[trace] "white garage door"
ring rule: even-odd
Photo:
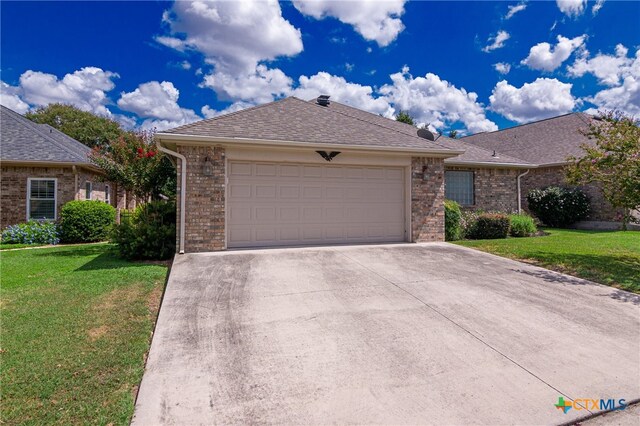
[[[227,206],[228,248],[317,244],[375,242],[399,242],[405,240],[405,194],[404,171],[401,167],[346,166],[336,165],[305,165],[285,163],[229,162],[228,174]]]

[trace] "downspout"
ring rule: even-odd
[[[78,176],[77,169],[75,165],[74,166],[73,164],[72,169],[74,176],[74,200],[78,200]]]
[[[518,214],[522,214],[521,197],[521,177],[525,176],[526,175],[530,172],[530,169],[527,169],[527,171],[517,176],[517,186],[518,206]]]
[[[181,162],[181,179],[180,186],[181,184],[180,199],[180,216],[179,220],[180,224],[179,253],[180,254],[184,254],[185,227],[186,201],[186,157],[176,152],[161,146],[158,140],[156,145],[161,152],[179,158]]]

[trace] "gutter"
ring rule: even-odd
[[[489,162],[485,162],[479,161],[475,162],[467,161],[457,161],[444,161],[445,166],[460,167],[483,167],[490,168],[494,167],[507,168],[512,168],[529,169],[539,167],[536,165],[524,163],[511,163]]]
[[[210,144],[210,143],[252,146],[288,147],[297,148],[318,148],[344,150],[358,150],[371,151],[392,152],[414,154],[421,156],[436,154],[445,158],[454,157],[464,153],[466,150],[444,149],[435,149],[423,148],[365,145],[316,143],[295,141],[274,140],[231,137],[221,137],[167,133],[157,133],[155,136],[160,140],[164,142],[181,142],[181,145],[188,141],[195,145],[200,144]]]
[[[523,173],[517,176],[517,186],[518,206],[518,214],[522,214],[521,197],[521,177],[525,176],[526,175],[530,172],[530,169],[528,169]]]
[[[184,254],[185,227],[186,203],[186,176],[187,178],[186,169],[186,157],[176,152],[161,146],[159,142],[156,144],[158,149],[166,154],[180,159],[181,163],[181,181],[180,204],[179,233],[179,254]]]

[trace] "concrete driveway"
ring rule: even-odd
[[[283,249],[183,255],[175,258],[132,421],[134,425],[275,423],[282,424],[561,424],[598,410],[572,409],[566,414],[554,407],[558,399],[609,398],[632,400],[640,398],[640,296],[449,244],[426,244]]]

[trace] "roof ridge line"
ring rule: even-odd
[[[11,118],[19,124],[23,126],[31,129],[52,143],[56,146],[74,157],[79,158],[78,154],[68,149],[52,137],[43,132],[36,126],[34,122],[12,110],[10,108],[4,107],[12,113]],[[82,161],[89,164],[87,157]]]
[[[420,137],[416,135],[410,135],[380,124],[376,123],[356,117],[336,111],[328,109],[330,112],[344,116],[363,122],[383,128],[403,135],[417,139],[421,141],[426,141],[431,142],[437,145],[446,149],[452,149],[435,141],[431,141],[427,139]],[[295,97],[290,97],[297,100],[303,102],[308,105],[313,105],[311,102],[302,100]],[[334,102],[347,107],[356,109],[356,108],[339,102],[333,101]],[[367,111],[361,110],[369,114],[376,115]],[[389,119],[384,117],[382,118]]]
[[[216,120],[228,117],[233,116],[242,112],[250,111],[254,110],[283,101],[290,98],[296,98],[292,96],[289,96],[269,102],[253,106],[224,114],[221,114],[213,117],[207,118],[190,123],[186,124],[164,131],[164,132],[175,131],[173,130],[188,128],[194,125],[199,123],[216,121]],[[162,131],[157,133],[163,133]]]
[[[504,155],[506,157],[523,162],[525,164],[537,165],[537,163],[532,163],[526,160],[507,154],[502,154],[503,152],[504,151],[500,151],[488,149],[474,144],[469,142],[462,141],[461,139],[454,139],[459,143],[463,143],[461,144],[466,145],[489,153],[493,152],[499,155]]]
[[[465,136],[464,135],[461,139],[472,137],[478,135],[486,135],[493,134],[510,130],[522,127],[539,123],[572,115],[578,115],[585,114],[584,112],[576,111],[572,112],[542,119],[525,123],[518,124],[514,126],[490,132],[481,132]]]

